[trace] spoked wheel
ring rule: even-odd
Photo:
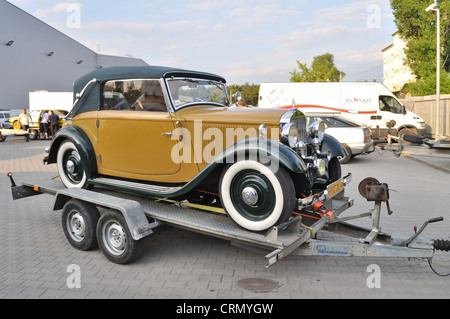
[[[100,215],[95,205],[75,199],[72,199],[65,204],[62,214],[62,226],[66,237],[71,245],[76,248],[83,251],[87,251],[98,247],[96,233],[97,222],[98,222]]]
[[[242,161],[233,164],[224,170],[220,182],[220,194],[222,203],[227,213],[237,224],[246,229],[254,231],[260,231],[268,229],[278,223],[286,221],[291,215],[295,206],[295,188],[292,180],[290,176],[283,167],[279,167],[278,171],[274,172],[267,166],[259,162],[253,161]]]
[[[116,211],[108,211],[101,216],[97,226],[97,237],[100,248],[104,255],[111,261],[118,264],[125,264],[133,261],[140,253],[142,244],[142,240],[134,240],[129,230],[125,219],[122,214]]]
[[[59,175],[63,184],[68,188],[88,188],[87,177],[82,161],[81,157],[77,149],[74,144],[70,141],[64,141],[61,145],[58,151],[57,156],[57,164]]]

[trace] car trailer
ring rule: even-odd
[[[394,257],[427,259],[430,264],[436,250],[450,251],[450,241],[425,239],[419,236],[428,224],[444,220],[440,217],[426,221],[420,229],[410,236],[387,234],[381,231],[380,223],[381,209],[383,203],[387,204],[388,214],[392,213],[389,206],[389,189],[387,184],[378,182],[375,178],[366,178],[359,185],[358,189],[361,195],[369,201],[374,202],[374,208],[367,212],[349,216],[343,216],[343,212],[353,206],[353,200],[344,196],[345,188],[331,198],[333,185],[325,191],[299,200],[297,209],[289,221],[271,228],[265,232],[255,232],[242,229],[229,218],[221,207],[206,206],[161,198],[150,198],[139,195],[99,188],[90,190],[73,188],[68,189],[53,185],[46,186],[27,183],[16,184],[11,173],[8,173],[14,200],[41,194],[47,194],[55,196],[53,211],[62,210],[62,224],[65,235],[71,245],[80,250],[90,250],[99,246],[103,254],[112,262],[123,264],[131,262],[138,256],[141,249],[142,238],[151,235],[157,227],[165,224],[224,239],[239,247],[265,253],[268,267],[289,255],[361,257]],[[317,233],[322,230],[336,233],[360,239],[356,242],[336,242],[315,239]],[[348,221],[367,217],[372,219],[372,228],[368,229],[348,223]],[[336,182],[344,186],[351,181],[351,174]]]

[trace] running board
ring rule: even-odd
[[[137,193],[144,195],[163,197],[172,195],[178,192],[184,188],[182,187],[171,187],[156,185],[127,181],[110,178],[102,177],[97,177],[99,178],[90,179],[89,183],[96,186],[101,186],[114,189],[122,190],[130,192]]]

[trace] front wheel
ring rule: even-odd
[[[66,237],[71,245],[75,248],[84,251],[91,250],[98,247],[96,233],[97,222],[98,222],[100,215],[95,205],[82,201],[76,199],[72,199],[65,204],[62,213],[62,226]]]
[[[253,161],[240,161],[226,168],[222,175],[220,182],[220,191],[221,201],[227,213],[237,224],[246,229],[254,231],[260,231],[265,230],[277,224],[285,221],[291,216],[295,206],[295,188],[291,177],[283,167],[279,167],[276,172],[272,171],[269,167],[259,162]]]

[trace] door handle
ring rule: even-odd
[[[180,131],[179,136],[179,141],[182,141],[183,140],[183,136],[181,132],[182,127],[181,122],[177,121],[176,124],[180,130],[178,131]],[[172,132],[170,132],[162,133],[161,136],[168,136],[172,137],[174,135],[172,130]]]

